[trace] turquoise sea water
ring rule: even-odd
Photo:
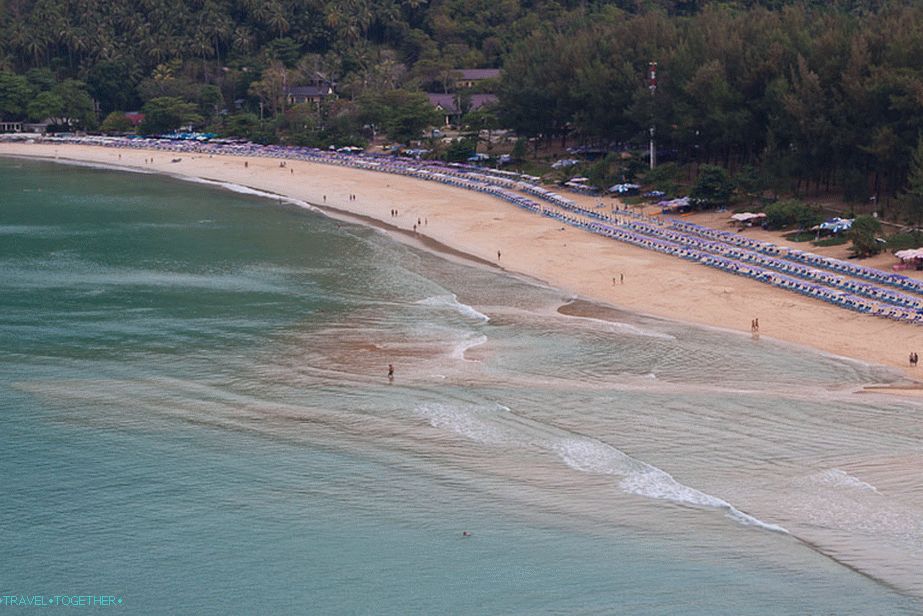
[[[862,384],[897,379],[890,371],[723,332],[697,329],[611,310],[592,318],[564,317],[556,309],[570,299],[540,285],[412,249],[375,230],[339,222],[297,206],[162,177],[0,158],[0,475],[4,488],[0,506],[0,595],[113,595],[124,599],[117,611],[141,614],[917,614],[923,594],[923,430],[919,403],[849,393]]]

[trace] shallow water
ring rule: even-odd
[[[609,311],[600,318],[564,316],[556,310],[570,298],[529,282],[415,251],[374,230],[333,221],[304,208],[173,179],[0,159],[0,399],[0,473],[8,488],[0,513],[5,549],[0,563],[0,594],[113,594],[129,613],[352,613],[919,614],[923,585],[923,433],[920,403],[849,393],[861,385],[898,379],[891,371],[751,338]],[[385,377],[389,362],[397,369],[393,383]]]

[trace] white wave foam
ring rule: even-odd
[[[508,412],[509,408],[498,405],[491,408],[463,407],[441,404],[429,404],[418,407],[417,412],[434,427],[456,433],[478,443],[490,445],[509,445],[517,443],[514,437],[507,428],[501,425],[493,424],[485,418],[492,414]]]
[[[0,224],[0,236],[15,235],[42,237],[53,237],[68,234],[69,230],[59,227],[47,225],[4,225]]]
[[[556,442],[553,448],[567,465],[583,472],[598,474],[609,474],[622,477],[619,487],[627,493],[654,499],[665,500],[685,505],[725,510],[728,517],[746,525],[757,526],[771,531],[787,533],[783,527],[766,523],[735,508],[728,502],[676,481],[670,474],[656,467],[633,458],[605,443],[582,437],[577,437]]]
[[[466,317],[476,320],[486,322],[490,320],[488,316],[478,311],[471,306],[458,301],[456,295],[452,294],[448,295],[441,295],[429,297],[422,300],[417,301],[416,304],[451,309]]]
[[[741,524],[781,533],[789,533],[783,527],[762,521],[736,508],[726,501],[676,481],[670,474],[654,466],[634,458],[608,444],[588,437],[578,436],[511,415],[508,408],[498,405],[491,408],[483,408],[435,404],[419,406],[418,411],[434,427],[450,431],[482,444],[539,448],[554,453],[570,468],[584,473],[610,475],[620,478],[619,488],[626,493],[653,499],[670,501],[681,505],[722,510],[731,519]]]
[[[559,314],[563,318],[576,320],[599,328],[608,331],[637,336],[654,338],[666,340],[675,340],[675,336],[664,333],[646,329],[627,323],[619,321],[613,321],[591,317],[564,315]]]
[[[56,157],[53,159],[47,159],[59,164],[88,168],[113,171],[121,171],[151,175],[156,173],[156,172],[120,164],[111,163],[113,164],[84,161],[73,159]]]
[[[465,353],[472,348],[486,343],[488,339],[487,336],[481,335],[482,336],[470,337],[465,339],[458,343],[452,351],[451,356],[456,359],[460,359],[466,361],[471,361],[476,362],[479,360],[467,360],[465,357]]]
[[[800,480],[796,480],[795,483],[819,485],[835,488],[878,493],[878,490],[870,484],[840,469],[833,468],[810,475]]]
[[[273,200],[293,204],[317,213],[324,213],[322,210],[304,201],[294,198],[282,195],[272,193],[233,183],[188,176],[174,176],[180,179],[194,183],[202,184],[219,187],[234,192]]]

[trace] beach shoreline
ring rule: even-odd
[[[200,154],[174,156],[159,150],[119,149],[88,145],[0,143],[0,156],[82,163],[241,186],[309,204],[341,219],[371,226],[416,246],[541,282],[571,296],[621,310],[729,331],[748,332],[752,318],[760,319],[761,336],[870,364],[880,364],[899,370],[906,382],[919,383],[916,370],[907,366],[906,356],[923,345],[923,331],[913,324],[893,322],[841,309],[781,289],[605,238],[525,211],[492,196],[413,178],[289,159],[283,168],[278,159]],[[917,386],[905,383],[870,391],[919,397]],[[593,198],[573,197],[586,207]]]

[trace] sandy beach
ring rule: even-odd
[[[406,177],[289,160],[284,168],[274,159],[182,154],[180,162],[172,162],[171,152],[116,149],[81,145],[0,143],[0,155],[66,159],[232,183],[305,201],[318,207],[349,213],[398,232],[402,238],[435,248],[442,246],[512,272],[534,278],[579,297],[654,316],[750,334],[751,319],[759,318],[761,339],[770,338],[869,363],[882,364],[902,370],[908,379],[916,382],[918,369],[907,366],[908,353],[923,350],[923,328],[848,311],[761,283],[604,238],[519,209],[491,196]],[[911,386],[899,392],[919,396],[920,390]],[[584,204],[595,204],[596,198],[572,197]]]

